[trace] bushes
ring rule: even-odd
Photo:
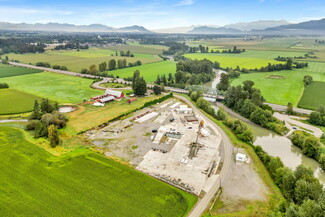
[[[292,143],[302,149],[302,152],[307,156],[314,159],[319,162],[323,170],[325,170],[325,149],[322,147],[320,142],[318,138],[310,134],[300,131],[295,131],[292,135],[291,139]]]
[[[46,62],[37,62],[36,65],[37,66],[49,68],[52,66],[48,63]]]
[[[10,88],[8,87],[10,86],[6,83],[0,83],[0,89]]]

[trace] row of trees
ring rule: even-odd
[[[133,63],[129,62],[128,64],[126,60],[127,59],[120,59],[116,61],[115,59],[112,59],[107,62],[103,62],[99,64],[98,65],[98,70],[96,64],[92,64],[89,68],[90,69],[83,69],[81,70],[81,74],[90,74],[95,75],[99,72],[103,72],[107,70],[111,70],[110,71],[118,69],[122,69],[127,67],[131,67],[138,66],[142,65],[142,62],[139,60]]]
[[[58,112],[59,106],[58,108],[58,103],[51,104],[48,99],[43,99],[40,105],[36,99],[34,105],[34,110],[29,118],[29,122],[25,129],[34,131],[34,137],[37,138],[44,137],[48,138],[52,147],[56,147],[60,142],[59,136],[58,129],[65,127],[68,120],[64,115]]]
[[[134,53],[133,55],[129,50],[127,51],[120,51],[120,56],[125,57],[134,57]]]
[[[87,44],[83,45],[78,42],[69,42],[64,45],[59,45],[55,47],[54,46],[54,50],[62,50],[77,49],[89,49],[89,46]]]
[[[243,82],[243,86],[239,85],[235,87],[236,86],[229,86],[225,94],[224,104],[228,107],[234,110],[243,116],[249,119],[253,122],[280,134],[284,134],[287,129],[284,124],[273,117],[273,112],[271,107],[262,103],[266,102],[264,98],[261,94],[261,91],[253,87],[255,82],[247,80]]]
[[[0,89],[10,88],[8,87],[10,86],[6,83],[0,83]]]
[[[287,61],[289,59],[305,59],[307,54],[304,55],[306,56],[299,56],[289,57],[285,57],[279,56],[274,59],[274,60],[281,61]]]
[[[158,75],[156,80],[155,83],[159,85],[163,84],[165,86],[173,86],[174,84],[174,78],[171,72],[170,74],[169,72],[168,77],[167,79],[166,76],[164,74],[160,76],[161,75]]]
[[[324,216],[325,210],[325,193],[322,185],[317,178],[314,177],[313,172],[310,168],[307,168],[302,165],[298,166],[294,171],[284,166],[282,162],[279,157],[274,157],[269,155],[259,146],[251,146],[254,148],[255,152],[261,160],[269,172],[276,185],[279,187],[283,194],[286,199],[287,203],[281,203],[277,211],[272,212],[270,216],[302,217],[312,216],[315,217],[319,217]]]

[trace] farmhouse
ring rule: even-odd
[[[105,93],[105,95],[112,96],[116,99],[120,99],[125,97],[123,92],[111,90],[109,89],[107,89]]]

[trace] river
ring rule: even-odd
[[[325,173],[320,167],[320,166],[314,159],[306,157],[302,152],[300,148],[292,144],[291,140],[284,136],[281,136],[271,131],[256,125],[251,124],[246,122],[246,123],[252,131],[254,136],[254,140],[253,145],[260,145],[268,154],[272,156],[278,157],[283,161],[284,165],[294,170],[298,165],[302,164],[307,167],[311,168],[314,172],[315,177],[317,177],[324,186],[325,182]],[[216,109],[215,103],[212,103],[213,107]],[[233,116],[228,113],[228,115]]]

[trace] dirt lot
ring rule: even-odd
[[[254,168],[252,162],[248,163],[236,163],[229,174],[227,175],[226,180],[222,183],[223,191],[219,199],[223,202],[223,207],[214,212],[221,213],[228,213],[242,211],[246,209],[248,201],[266,201],[267,199],[268,190]],[[239,149],[239,153],[245,153],[244,151]]]

